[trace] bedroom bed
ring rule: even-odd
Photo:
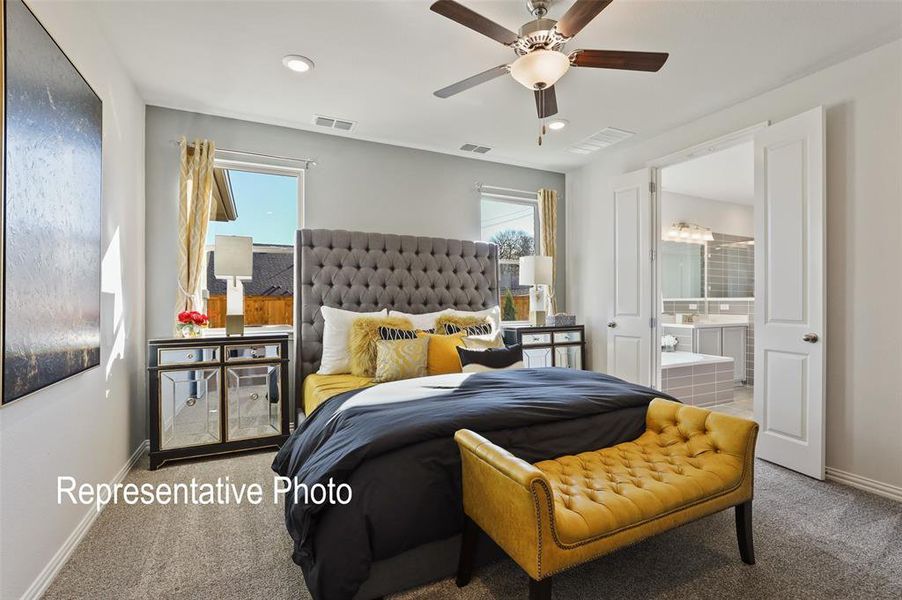
[[[638,437],[643,430],[647,404],[662,393],[597,373],[557,368],[506,370],[472,374],[457,373],[372,385],[370,380],[346,375],[315,375],[322,355],[323,305],[366,313],[384,308],[416,314],[451,308],[476,312],[498,305],[498,259],[496,246],[480,242],[323,230],[298,231],[296,271],[300,300],[297,304],[299,386],[304,392],[305,419],[277,455],[272,469],[300,484],[349,483],[354,499],[346,505],[306,505],[286,497],[285,522],[294,542],[293,560],[302,567],[310,593],[318,600],[372,599],[454,574],[463,520],[460,495],[460,456],[452,435],[459,428],[473,429],[523,459],[532,462],[608,446]]]

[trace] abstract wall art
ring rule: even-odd
[[[3,111],[2,150],[3,163],[2,266],[2,403],[7,403],[100,364],[102,145],[102,101],[29,9],[21,0],[8,0],[3,3],[2,107]]]

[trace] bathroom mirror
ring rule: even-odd
[[[752,237],[713,233],[714,240],[701,243],[693,243],[663,240],[660,245],[662,296],[665,300],[752,298],[754,294],[754,241]]]
[[[663,298],[668,299],[692,298],[696,299],[704,297],[704,252],[705,246],[701,244],[667,241],[661,241],[660,248]]]

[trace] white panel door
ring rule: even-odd
[[[614,252],[614,272],[612,309],[608,324],[607,372],[613,375],[642,385],[651,385],[652,313],[651,288],[652,277],[651,264],[651,234],[652,230],[650,185],[651,173],[648,168],[615,178],[610,192],[613,196]]]
[[[825,415],[825,392],[824,387],[825,339],[825,152],[823,107],[818,108],[768,127],[755,134],[755,287],[756,307],[754,412],[760,427],[757,456],[818,479],[824,479]]]

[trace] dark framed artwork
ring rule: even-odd
[[[102,148],[102,101],[22,0],[7,0],[3,3],[2,102],[3,115],[2,140],[3,172],[2,265],[2,403],[12,401],[100,364]]]

